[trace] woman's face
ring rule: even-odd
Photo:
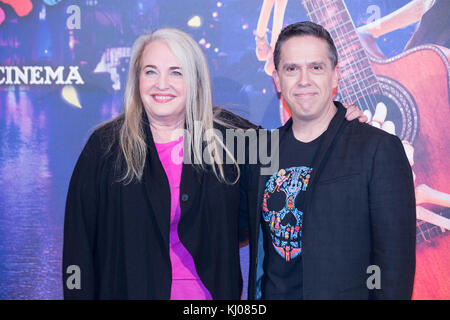
[[[150,120],[160,122],[167,124],[175,124],[185,118],[186,98],[186,87],[181,66],[169,47],[164,42],[156,40],[146,45],[141,58],[141,68],[139,76],[139,85],[140,95],[144,105],[145,110]]]

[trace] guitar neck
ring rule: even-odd
[[[416,225],[416,243],[418,244],[423,242],[427,242],[431,241],[441,235],[445,234],[449,234],[450,230],[448,230],[430,223],[421,220],[417,220]],[[446,218],[450,220],[450,209],[448,208],[441,211],[442,212],[437,212],[437,214]]]
[[[353,103],[364,96],[382,93],[381,87],[372,68],[368,54],[362,45],[352,19],[343,0],[302,0],[302,4],[306,11],[309,20],[321,25],[329,31],[335,43],[338,52],[340,73],[339,91],[345,103]],[[375,107],[374,103],[370,103],[367,107],[373,111]]]

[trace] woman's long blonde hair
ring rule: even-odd
[[[193,162],[205,170],[205,162],[203,158],[206,157],[219,181],[232,184],[238,181],[240,173],[239,167],[234,157],[225,146],[221,138],[216,134],[211,135],[214,121],[210,74],[206,59],[202,51],[195,41],[187,34],[179,30],[170,28],[163,28],[151,33],[144,34],[137,39],[133,46],[130,61],[127,82],[124,95],[123,123],[120,129],[119,146],[125,165],[124,171],[119,179],[126,184],[134,180],[141,181],[147,155],[147,144],[143,119],[144,108],[139,89],[139,75],[141,71],[141,57],[146,46],[153,41],[161,41],[168,45],[180,64],[187,91],[185,118],[185,128],[189,134],[185,136],[185,146],[189,146],[192,153]],[[231,158],[236,168],[237,175],[231,180],[226,177],[223,169],[222,150]],[[209,133],[208,138],[204,142],[204,137]],[[217,120],[219,124],[224,124],[221,120]],[[206,144],[206,153],[202,152]]]

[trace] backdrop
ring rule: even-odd
[[[337,45],[341,62],[341,80],[336,99],[357,104],[372,115],[373,124],[396,134],[402,139],[415,175],[418,219],[417,224],[417,263],[414,299],[450,299],[450,153],[449,62],[448,58],[450,1],[446,0],[316,0],[241,0],[189,0],[126,0],[0,0],[0,299],[62,299],[61,263],[65,198],[71,174],[78,156],[94,126],[119,114],[131,45],[141,33],[161,27],[176,27],[188,32],[201,46],[208,60],[212,75],[214,103],[225,107],[266,128],[276,128],[286,121],[288,115],[276,94],[270,73],[272,67],[270,47],[283,25],[304,20],[319,22],[329,29]],[[248,271],[248,249],[241,250],[244,279]]]

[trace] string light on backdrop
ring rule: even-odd
[[[197,28],[201,27],[202,23],[202,21],[200,17],[196,15],[189,19],[187,23],[188,26],[193,28]]]

